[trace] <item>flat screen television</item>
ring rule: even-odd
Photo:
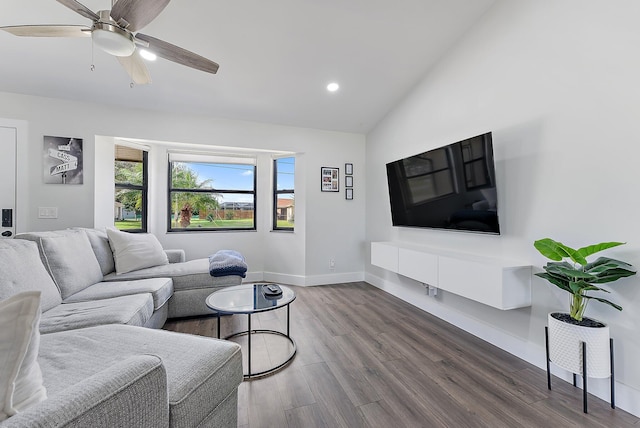
[[[386,164],[392,219],[393,226],[399,226],[432,228],[500,234],[492,140],[492,133],[483,134],[406,158]]]

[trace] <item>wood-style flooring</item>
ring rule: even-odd
[[[639,419],[619,409],[612,410],[608,403],[589,395],[589,415],[582,412],[582,391],[555,377],[552,391],[547,390],[545,372],[364,282],[314,287],[293,287],[298,297],[291,305],[291,335],[296,340],[298,353],[289,366],[270,376],[242,383],[239,388],[238,426],[243,428],[316,427],[562,427],[640,427]],[[273,335],[264,339],[253,339],[253,372],[286,357],[289,347],[285,340]],[[164,327],[169,330],[216,337],[216,317],[203,317],[184,320],[170,320]],[[280,309],[252,316],[252,328],[286,330],[286,309]],[[246,315],[223,316],[221,323],[223,337],[246,327]]]

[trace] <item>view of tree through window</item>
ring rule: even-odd
[[[114,215],[114,224],[117,229],[121,230],[147,232],[146,218],[147,206],[147,153],[141,150],[123,146],[115,146],[114,174],[115,190]]]
[[[255,229],[255,173],[256,167],[252,164],[179,162],[170,162],[170,171],[169,194],[170,201],[169,214],[169,231],[183,231],[245,229]]]
[[[295,157],[288,157],[286,158],[279,158],[274,160],[274,197],[273,230],[294,230],[295,212],[294,181],[295,169]]]

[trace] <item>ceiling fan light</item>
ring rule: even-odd
[[[96,22],[92,29],[92,38],[94,43],[103,50],[111,55],[120,56],[129,56],[135,51],[135,43],[131,34],[115,26],[106,23]]]
[[[145,49],[139,49],[140,56],[146,60],[150,61],[154,61],[157,59],[157,55],[154,53]]]

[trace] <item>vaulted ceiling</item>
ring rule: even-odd
[[[173,0],[156,19],[141,31],[219,62],[220,68],[215,76],[161,59],[146,64],[154,81],[149,85],[130,87],[130,79],[116,59],[92,45],[91,38],[25,38],[0,31],[0,91],[103,103],[112,105],[360,133],[367,132],[416,85],[429,69],[493,4],[492,0]],[[3,0],[0,4],[0,26],[28,24],[90,24],[91,22],[54,0]],[[91,10],[111,9],[111,0],[81,0]],[[340,84],[340,91],[329,93],[325,86],[334,80]]]

